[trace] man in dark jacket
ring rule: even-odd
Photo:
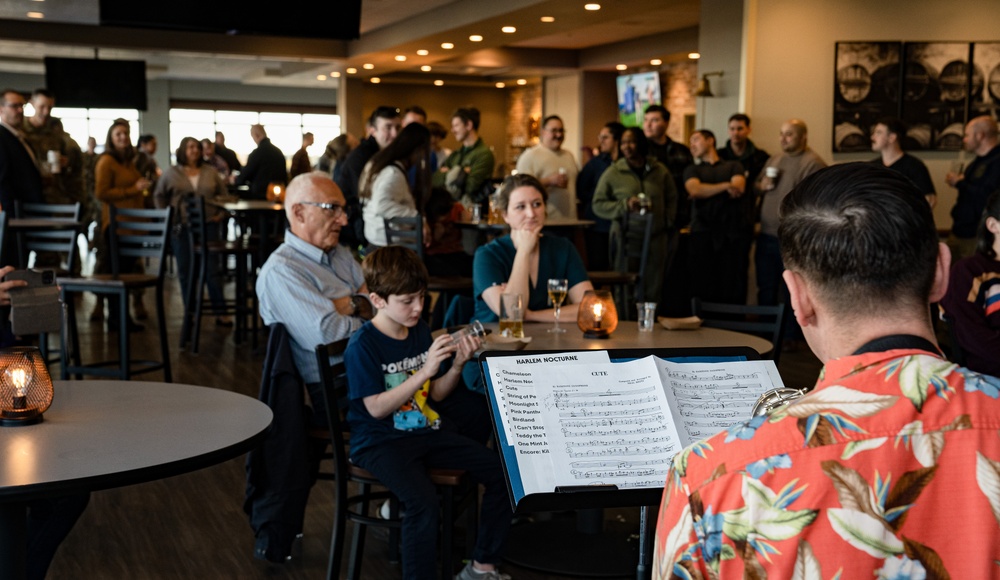
[[[19,92],[12,90],[4,90],[0,95],[0,208],[12,213],[15,200],[23,202],[42,203],[42,178],[36,166],[36,161],[28,145],[23,139],[21,132],[24,116],[23,109],[26,101]]]
[[[249,199],[266,200],[268,183],[276,182],[284,186],[288,181],[288,176],[285,157],[281,150],[271,143],[263,126],[258,124],[251,126],[251,136],[257,145],[256,149],[249,155],[247,163],[237,181],[237,185],[250,184]]]

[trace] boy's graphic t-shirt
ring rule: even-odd
[[[398,340],[384,335],[369,321],[352,336],[345,354],[349,394],[348,421],[351,427],[351,455],[367,447],[427,429],[437,429],[440,425],[440,417],[429,404],[429,380],[396,411],[383,419],[375,419],[367,410],[362,399],[397,387],[424,366],[432,339],[429,327],[422,321],[408,331],[406,339]]]

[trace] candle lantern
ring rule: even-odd
[[[51,405],[53,397],[53,385],[44,360],[36,347],[16,347],[0,350],[0,426],[30,425],[42,421],[42,414]]]
[[[268,184],[267,193],[267,198],[269,201],[273,201],[277,203],[283,203],[285,190],[284,184],[277,182],[272,182]]]
[[[584,296],[579,306],[577,320],[578,326],[583,332],[585,338],[608,338],[618,325],[618,315],[612,295],[609,291],[587,291]]]

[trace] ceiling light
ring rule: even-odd
[[[617,64],[615,68],[619,71],[624,71],[628,69],[627,65],[623,64]]]
[[[328,75],[320,74],[316,76],[316,79],[319,81],[326,81],[328,77],[326,76]]]
[[[425,56],[429,55],[429,51],[425,49],[421,49],[416,51],[416,54],[420,56]]]
[[[512,26],[505,26],[500,29],[504,33],[511,34],[516,32],[516,27]]]
[[[333,78],[339,78],[341,75],[342,74],[338,71],[332,71],[329,75]]]
[[[662,60],[660,59],[651,59],[650,61],[650,65],[654,66],[658,66],[662,65]]]
[[[353,67],[350,67],[346,69],[347,74],[355,74],[357,73],[357,69]]]
[[[483,37],[480,35],[472,35],[468,37],[471,42],[479,42],[483,41]]]
[[[379,84],[381,81],[382,80],[378,77],[372,77],[369,81],[373,84]]]
[[[437,80],[435,80],[433,84],[436,86],[442,86],[444,85],[444,81],[439,79]]]
[[[688,54],[688,58],[694,60],[700,59],[700,53],[696,52],[692,52]]]
[[[495,84],[496,88],[505,88],[506,84],[503,82],[498,82]]]
[[[551,16],[543,16],[540,18],[541,22],[548,23],[550,23],[555,22],[555,18]]]
[[[601,9],[601,5],[596,3],[589,3],[584,6],[585,10],[592,11],[597,11]]]
[[[27,14],[27,18],[40,19],[44,18],[44,14],[41,12],[28,12]]]
[[[441,48],[446,50],[450,50],[454,48],[454,44],[449,42],[446,42],[441,44]]]
[[[527,84],[527,83],[526,79],[518,79],[516,82],[517,85],[521,85],[522,86]]]
[[[397,55],[393,58],[398,62],[405,62],[408,58],[404,55]]]
[[[375,68],[374,64],[370,63],[364,63],[362,66],[363,69],[367,70],[371,70]]]
[[[429,65],[424,65],[420,67],[420,70],[424,72],[430,72],[432,69],[433,68]]]

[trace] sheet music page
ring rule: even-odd
[[[676,363],[656,358],[656,364],[669,401],[674,421],[678,425],[684,439],[684,446],[713,435],[736,423],[750,419],[753,406],[762,393],[784,386],[773,361],[746,361],[715,363]]]

